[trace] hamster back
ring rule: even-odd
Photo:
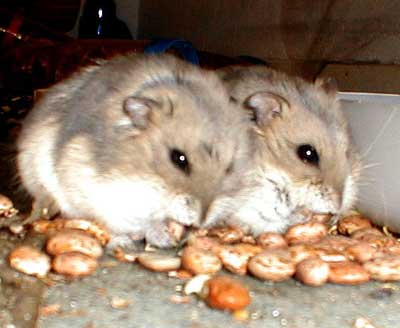
[[[134,54],[115,58],[83,70],[51,88],[26,119],[19,141],[18,165],[22,183],[35,198],[43,203],[54,203],[67,218],[82,217],[97,219],[105,223],[114,234],[125,240],[127,236],[144,237],[157,246],[172,246],[165,224],[166,220],[173,219],[184,225],[198,225],[210,205],[222,190],[230,190],[228,180],[234,182],[235,178],[224,179],[228,175],[232,175],[233,164],[247,154],[248,124],[240,109],[230,104],[224,87],[214,73],[204,71],[168,55],[152,56]]]

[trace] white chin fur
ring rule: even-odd
[[[349,175],[346,179],[344,187],[343,195],[343,199],[342,203],[341,212],[342,213],[351,209],[353,206],[356,199],[357,191],[358,193],[358,188],[353,176]]]
[[[244,188],[231,197],[221,197],[216,199],[210,208],[204,222],[204,227],[209,227],[221,224],[228,224],[241,227],[244,229],[257,235],[264,231],[272,231],[283,232],[290,225],[291,221],[290,214],[293,211],[284,194],[283,195],[272,181],[265,176],[260,178],[255,181],[263,181],[263,184],[254,185],[250,187]]]
[[[205,227],[214,226],[220,224],[229,224],[241,227],[257,235],[263,231],[283,232],[290,226],[294,224],[304,222],[306,218],[296,209],[306,208],[311,211],[318,213],[328,213],[337,214],[339,210],[338,206],[339,204],[333,191],[327,191],[326,194],[322,194],[319,188],[299,187],[285,189],[284,187],[293,185],[288,179],[279,172],[275,172],[271,169],[264,171],[260,171],[252,176],[247,177],[247,183],[252,187],[244,188],[232,197],[227,197],[219,198],[213,203],[208,212],[204,224]],[[348,206],[353,202],[354,194],[354,184],[350,176],[346,182],[343,205]]]

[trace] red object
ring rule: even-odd
[[[131,52],[142,52],[145,46],[149,44],[150,40],[78,40],[72,39],[68,41],[53,41],[45,39],[33,39],[29,43],[25,43],[9,51],[6,56],[0,58],[1,75],[3,79],[2,83],[5,89],[9,89],[13,90],[18,89],[32,89],[45,88],[56,82],[62,80],[80,67],[91,64],[97,59],[103,59],[110,58],[116,55]],[[228,65],[237,64],[246,64],[245,60],[223,56],[203,51],[198,51],[200,66],[204,68],[213,69]],[[178,55],[174,50],[167,51]]]

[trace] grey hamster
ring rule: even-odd
[[[328,80],[318,80],[313,83],[261,66],[232,67],[221,70],[219,74],[227,87],[231,97],[231,101],[240,104],[249,114],[249,119],[253,121],[254,127],[253,150],[254,156],[243,179],[244,186],[238,192],[215,203],[208,219],[207,226],[223,222],[241,226],[256,234],[266,231],[284,232],[290,225],[301,222],[306,218],[301,214],[308,211],[319,213],[331,213],[335,217],[351,208],[356,199],[361,168],[360,157],[352,145],[347,122],[340,108],[336,87]]]
[[[38,102],[26,119],[18,141],[18,165],[21,181],[31,195],[39,202],[45,205],[54,204],[66,218],[86,218],[95,219],[105,223],[113,234],[113,245],[129,242],[131,238],[146,238],[148,242],[160,247],[174,246],[175,241],[169,233],[166,222],[172,219],[184,225],[199,225],[216,197],[236,186],[233,172],[238,170],[235,163],[243,161],[248,151],[248,123],[240,108],[230,103],[225,88],[215,73],[202,70],[169,55],[154,55],[132,54],[118,57],[84,69],[49,89],[45,97]]]

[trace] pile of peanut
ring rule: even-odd
[[[223,269],[238,275],[250,274],[262,280],[278,282],[294,278],[309,286],[320,286],[328,282],[348,285],[365,283],[372,279],[380,281],[400,281],[400,242],[389,233],[372,226],[370,221],[357,212],[342,218],[333,228],[328,225],[329,216],[311,215],[308,222],[291,226],[283,235],[271,232],[264,232],[256,238],[245,234],[241,229],[230,227],[218,227],[207,230],[199,229],[190,232],[185,246],[176,255],[164,254],[154,250],[135,253],[125,253],[122,249],[116,248],[114,253],[117,260],[125,262],[137,262],[143,267],[153,271],[166,272],[170,275],[182,279],[189,279],[185,288],[185,294],[197,294],[213,308],[237,311],[246,307],[250,302],[249,291],[238,282],[226,276],[216,275]],[[31,226],[32,231],[47,235],[45,251],[24,245],[15,248],[9,255],[10,266],[19,271],[39,277],[44,277],[52,270],[59,274],[72,277],[79,277],[92,274],[98,266],[98,260],[103,254],[103,248],[109,241],[110,235],[103,226],[93,221],[81,219],[66,220],[62,218],[51,220],[37,220]],[[0,208],[0,215],[6,218],[14,212],[12,202],[2,196],[5,200]]]
[[[52,220],[37,220],[32,225],[32,230],[36,232],[46,234],[47,239],[45,248],[46,252],[35,248],[31,246],[23,245],[16,248],[10,253],[9,258],[10,266],[19,271],[39,277],[45,277],[51,269],[55,272],[63,275],[75,277],[90,275],[96,270],[98,264],[97,259],[103,255],[103,248],[108,242],[110,237],[106,229],[100,225],[92,221],[80,219],[67,220],[60,218]]]
[[[188,242],[182,253],[182,267],[194,274],[207,273],[216,273],[223,267],[227,270],[240,275],[251,274],[259,279],[277,282],[287,280],[293,276],[304,284],[311,286],[321,286],[327,282],[339,284],[362,284],[372,279],[382,281],[393,281],[400,280],[400,243],[393,237],[373,227],[370,221],[359,214],[354,214],[341,219],[331,231],[327,224],[313,219],[305,223],[291,226],[284,235],[267,232],[260,235],[253,241],[250,236],[245,236],[240,230],[229,228],[216,228],[193,236]]]

